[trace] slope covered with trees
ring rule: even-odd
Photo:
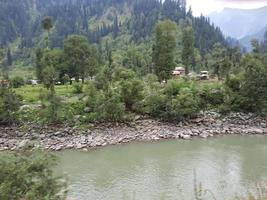
[[[19,38],[19,48],[32,47],[40,45],[40,39],[43,33],[41,23],[42,19],[46,16],[51,16],[54,21],[54,27],[51,31],[51,47],[61,47],[65,38],[71,34],[78,34],[83,35],[89,39],[92,43],[100,43],[101,39],[106,36],[111,34],[115,38],[122,36],[128,36],[130,41],[141,42],[150,39],[156,23],[160,20],[169,19],[174,21],[178,24],[182,24],[184,19],[188,18],[192,20],[192,25],[196,31],[195,34],[196,41],[195,45],[203,53],[211,49],[214,42],[219,42],[225,45],[225,40],[220,30],[215,27],[204,17],[197,18],[193,17],[191,12],[186,12],[186,4],[185,0],[167,0],[163,2],[158,0],[56,0],[27,0],[21,1],[19,0],[3,1],[0,6],[1,11],[0,24],[0,46],[5,46]]]

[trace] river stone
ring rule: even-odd
[[[30,140],[26,139],[27,140],[23,140],[20,142],[19,143],[17,146],[17,150],[18,149],[30,148],[34,146],[31,142]]]
[[[191,138],[191,136],[189,135],[184,135],[181,137],[185,140],[190,140]]]
[[[85,107],[84,110],[85,113],[89,113],[93,111],[92,110],[90,107]]]
[[[258,134],[263,134],[263,130],[261,129],[255,128],[254,130],[253,128],[253,133]]]

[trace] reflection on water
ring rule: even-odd
[[[123,199],[150,200],[158,199],[162,200],[185,199],[193,199],[194,195],[194,179],[201,183],[203,188],[211,190],[218,200],[232,199],[238,194],[246,193],[248,188],[254,188],[255,183],[267,180],[267,136],[226,136],[228,137],[212,138],[207,140],[195,139],[192,141],[177,141],[173,140],[156,143],[139,143],[117,146],[113,146],[89,152],[67,151],[59,153],[61,162],[57,169],[58,172],[66,174],[69,179],[70,187],[69,199],[82,200],[92,199],[95,200],[118,200]],[[212,199],[211,195],[207,195],[205,199]],[[194,178],[194,171],[196,175]]]

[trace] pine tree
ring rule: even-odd
[[[12,57],[11,51],[10,48],[8,48],[7,53],[7,62],[8,66],[11,66],[13,62]]]

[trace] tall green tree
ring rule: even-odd
[[[12,57],[11,50],[12,49],[8,48],[7,53],[7,62],[8,66],[11,66],[13,62]]]
[[[194,32],[192,27],[187,27],[183,30],[182,43],[183,48],[182,51],[182,62],[185,67],[185,72],[187,76],[189,72],[189,69],[193,66],[194,58]]]
[[[62,106],[61,104],[61,100],[56,94],[55,87],[55,83],[57,79],[58,81],[58,72],[55,68],[59,65],[58,54],[57,50],[53,50],[45,49],[43,53],[43,56],[41,60],[41,65],[43,66],[42,75],[42,80],[44,84],[44,85],[48,90],[47,96],[46,94],[41,94],[40,96],[42,101],[46,101],[49,103],[45,106],[44,115],[45,113],[44,118],[46,118],[48,122],[53,123],[58,123],[60,120],[60,110]]]
[[[175,66],[174,57],[175,59],[176,41],[177,27],[176,23],[170,20],[160,21],[156,26],[155,31],[155,43],[152,50],[153,51],[152,55],[152,59],[155,66],[155,72],[159,79],[161,81],[169,79],[171,75],[171,72],[174,68]]]
[[[49,37],[50,31],[53,27],[53,22],[52,17],[48,16],[46,16],[42,21],[42,25],[43,29],[47,31],[47,35],[45,40],[46,44],[46,48],[50,47],[49,46]]]
[[[224,56],[223,58],[224,54],[224,50],[221,45],[220,43],[215,43],[213,46],[212,52],[211,57],[212,55],[212,62],[211,64],[213,68],[213,72],[215,76],[216,75],[219,79],[221,76],[220,72],[221,70],[221,66]]]
[[[86,37],[78,35],[70,35],[64,42],[64,56],[66,64],[68,67],[68,69],[70,77],[75,77],[77,81],[80,77],[84,82],[85,77],[88,76],[92,76],[96,74],[97,58],[96,53],[97,55],[97,49],[91,46],[88,41]]]
[[[261,50],[260,44],[258,40],[257,39],[253,39],[251,40],[252,52],[255,54],[259,54]]]
[[[264,35],[263,42],[262,40],[261,47],[264,53],[265,52],[266,54],[267,50],[267,30]]]
[[[35,53],[36,60],[35,60],[36,76],[38,80],[43,80],[43,73],[42,75],[43,68],[42,61],[43,53],[43,49],[39,48],[38,48]]]

